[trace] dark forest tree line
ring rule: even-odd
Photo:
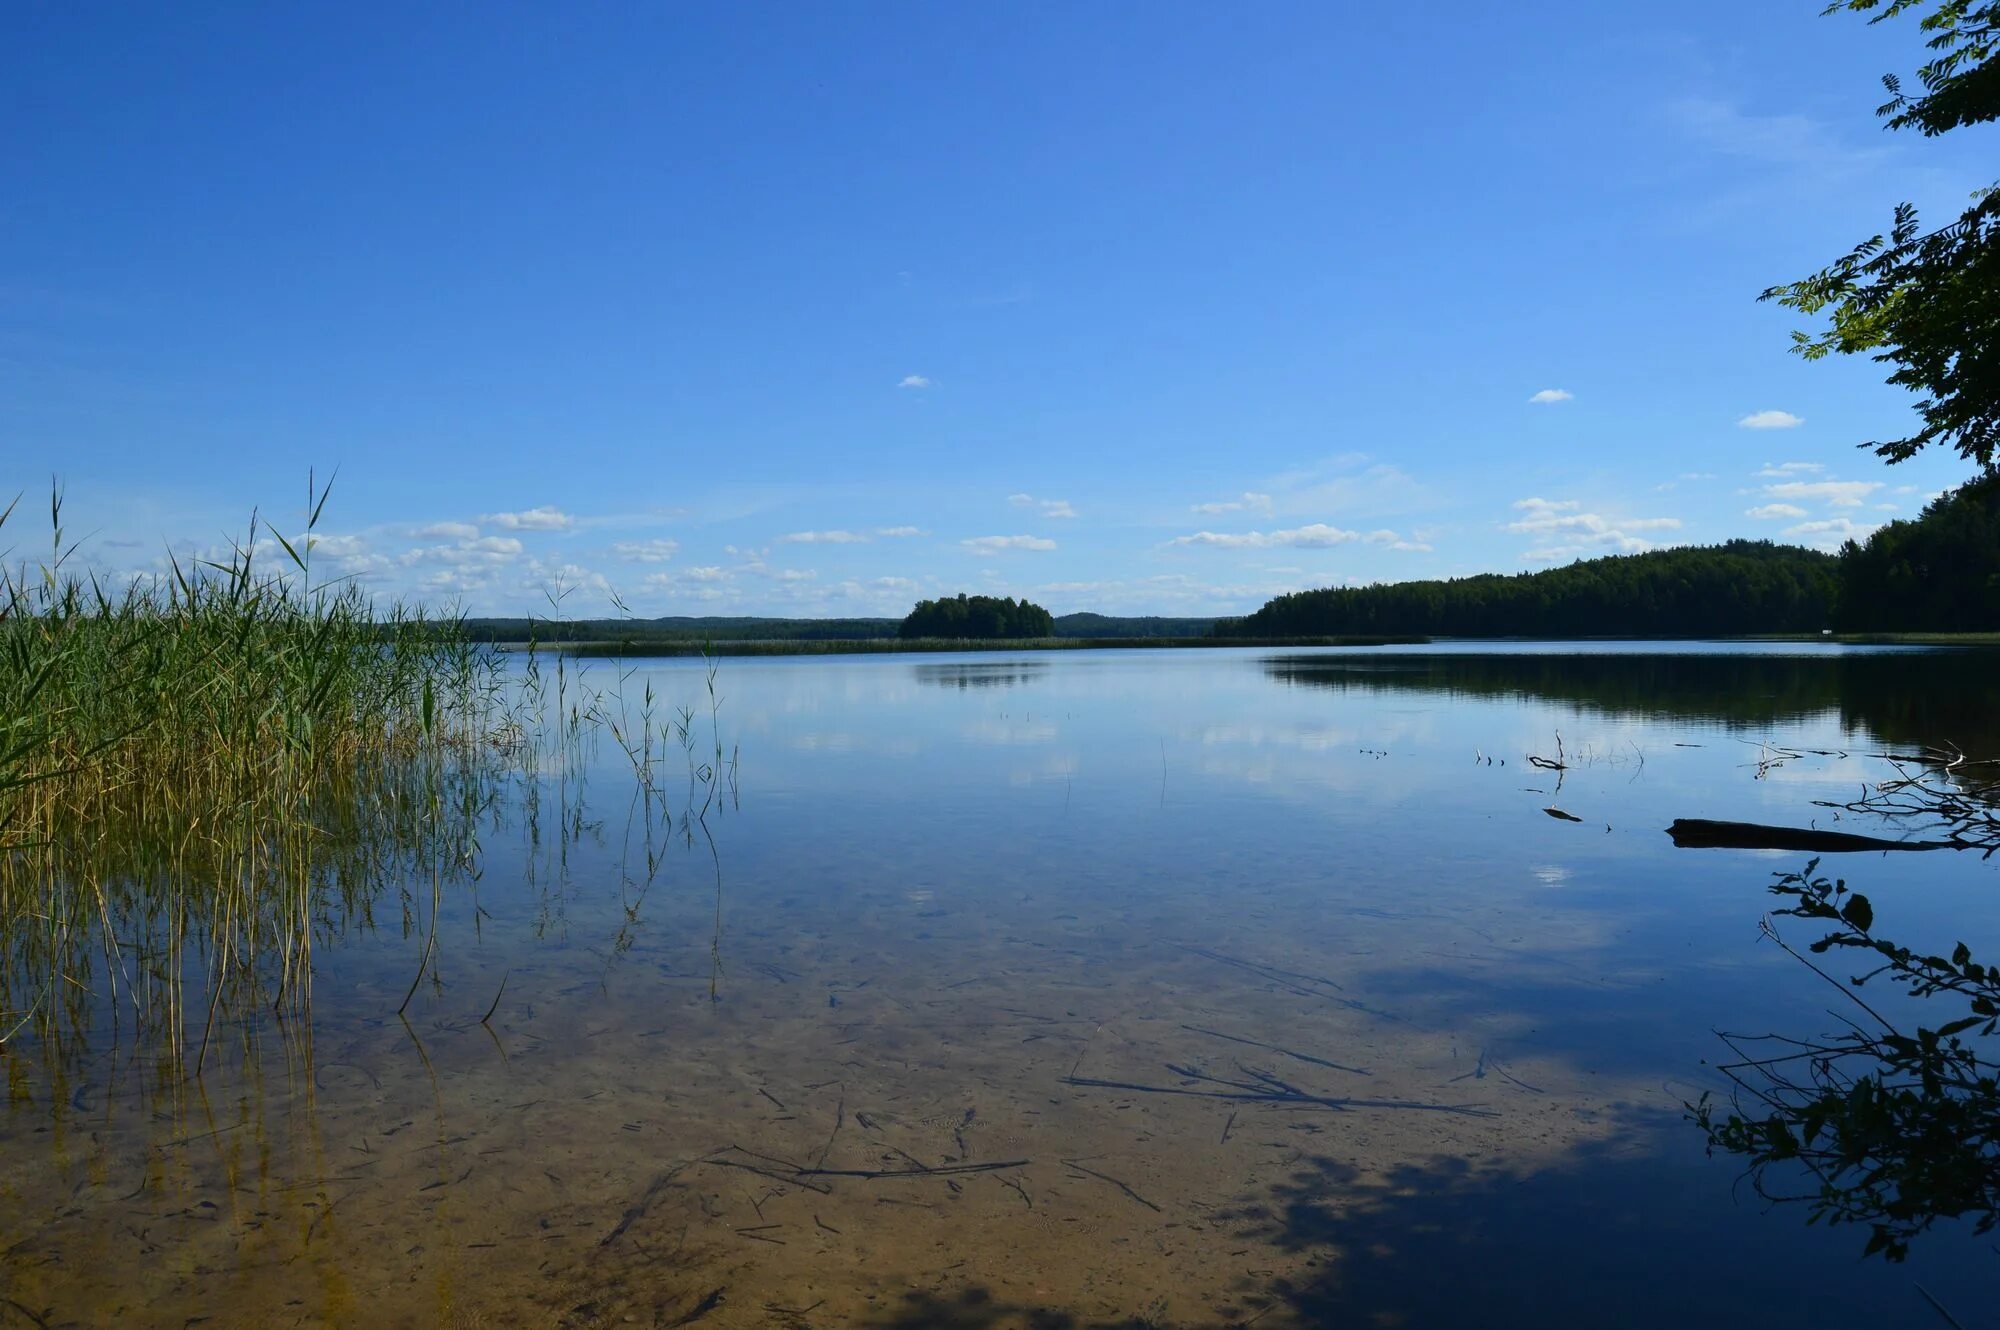
[[[1054,621],[1048,610],[1029,601],[985,596],[961,595],[920,601],[901,623],[897,634],[903,638],[978,639],[1021,639],[1054,637]]]
[[[1839,564],[1832,555],[1760,541],[1735,541],[1712,547],[1688,547],[1601,558],[1535,572],[1314,590],[1277,597],[1250,616],[1220,625],[1217,631],[1248,637],[1355,634],[1415,634],[1441,636],[1704,636],[1817,631],[1830,624]]]
[[[1352,634],[1418,634],[1436,636],[1722,636],[1838,630],[1963,632],[2000,630],[2000,473],[1987,473],[1932,501],[1917,520],[1891,522],[1835,556],[1797,547],[1747,541],[1600,558],[1531,573],[1316,590],[1277,597],[1249,617],[1220,623],[1217,633],[1252,637]]]
[[[1835,625],[1849,631],[1951,631],[2000,630],[2000,473],[1988,473],[1932,501],[1915,521],[1896,521],[1874,531],[1863,545],[1850,543],[1842,552],[1840,593],[1836,609]]]

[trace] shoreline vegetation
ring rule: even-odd
[[[310,1041],[316,957],[356,933],[401,934],[416,954],[398,1017],[422,984],[440,985],[440,925],[447,899],[480,878],[483,835],[504,798],[550,785],[566,806],[579,806],[584,755],[607,736],[629,760],[650,836],[672,829],[691,846],[713,806],[734,799],[736,757],[723,741],[712,669],[702,705],[672,706],[649,686],[629,697],[616,681],[600,690],[579,663],[530,657],[516,673],[455,614],[373,599],[353,581],[318,577],[311,555],[327,490],[311,488],[305,532],[288,538],[253,514],[248,533],[219,555],[114,588],[72,562],[60,491],[51,494],[48,553],[0,565],[0,1056],[17,1068],[39,1059],[54,1084],[93,1041],[131,1037],[165,1084],[200,1075],[219,1050],[240,1056],[268,1032]],[[0,505],[0,537],[18,530],[17,504]]]
[[[501,651],[554,650],[577,658],[730,657],[860,654],[888,654],[1172,648],[1305,647],[1370,647],[1426,644],[1432,639],[1416,636],[1336,635],[1259,638],[1184,637],[896,638],[765,639],[696,641],[679,638],[637,638],[590,642],[495,642],[494,646]]]
[[[2000,647],[2000,632],[1926,632],[1806,633],[1802,632],[1703,636],[1606,634],[1487,636],[1351,635],[1271,637],[948,639],[846,638],[780,638],[737,640],[692,640],[675,638],[553,642],[524,640],[489,642],[493,649],[508,653],[543,651],[584,659],[738,657],[1152,649],[1447,646],[1455,644],[1584,642],[1591,643],[1679,643],[1691,641],[1982,648]]]
[[[160,1057],[199,1069],[208,1044],[244,1008],[308,1015],[314,952],[370,906],[364,883],[423,880],[434,895],[467,871],[489,760],[517,742],[516,718],[505,707],[493,658],[457,630],[458,621],[396,604],[380,609],[353,584],[315,581],[309,551],[326,491],[312,491],[307,534],[290,540],[258,521],[232,552],[117,591],[70,567],[59,492],[51,498],[51,551],[41,562],[0,569],[0,1048],[26,1030],[53,1051],[105,1019],[150,1037]]]

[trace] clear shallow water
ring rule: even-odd
[[[1717,1029],[1817,1034],[1831,1026],[1823,984],[1756,935],[1768,877],[1804,855],[1674,850],[1662,829],[1677,816],[1808,825],[1885,768],[1865,754],[1943,740],[2000,752],[1990,659],[1918,652],[1511,645],[1473,650],[1129,652],[728,660],[721,671],[723,742],[741,746],[737,790],[692,837],[664,832],[635,799],[629,764],[607,739],[586,772],[501,802],[484,834],[481,880],[447,897],[438,985],[394,1017],[422,946],[391,900],[318,954],[313,1034],[243,1025],[197,1084],[151,1078],[143,1050],[98,1044],[66,1061],[11,1051],[0,1145],[0,1326],[31,1312],[48,1324],[961,1325],[1923,1324],[1919,1282],[1960,1314],[1993,1301],[1989,1245],[1942,1231],[1898,1267],[1860,1260],[1860,1232],[1814,1229],[1734,1188],[1735,1162],[1706,1159],[1680,1104],[1716,1084]],[[1847,855],[1837,867],[1874,898],[1881,930],[1913,943],[2000,951],[1992,866],[1954,855]],[[704,707],[699,663],[647,661],[621,685]],[[1554,753],[1557,733],[1572,764],[1560,784],[1523,758]]]

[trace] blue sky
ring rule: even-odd
[[[939,4],[483,6],[8,6],[0,41],[0,490],[66,485],[70,524],[102,567],[136,571],[242,531],[251,507],[296,532],[309,467],[340,472],[316,558],[380,591],[497,612],[535,610],[559,581],[568,613],[606,613],[614,591],[637,613],[902,614],[916,596],[963,590],[1029,595],[1059,612],[1237,613],[1298,587],[1515,569],[1617,550],[1756,535],[1836,545],[1967,475],[1951,454],[1889,467],[1854,443],[1906,431],[1911,402],[1872,363],[1806,364],[1786,351],[1794,317],[1753,297],[1842,253],[1908,198],[1940,218],[1991,178],[1995,135],[1892,136],[1873,118],[1881,75],[1918,62],[1914,27],[1818,17],[1819,0],[1676,4]],[[20,554],[43,539],[19,513],[4,534]]]

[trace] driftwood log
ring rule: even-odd
[[[1676,819],[1667,830],[1677,848],[1769,849],[1819,853],[1909,851],[1963,848],[1951,841],[1901,841],[1847,833],[1729,821],[1698,819]]]

